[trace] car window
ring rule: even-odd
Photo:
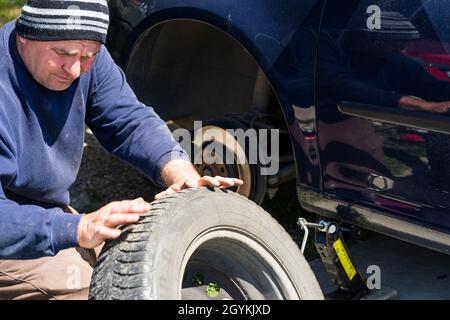
[[[325,11],[320,39],[317,80],[320,92],[328,98],[338,101],[353,101],[387,107],[402,108],[434,113],[447,114],[450,107],[450,46],[446,38],[450,38],[450,11],[446,9],[450,3],[446,0],[421,0],[364,0],[360,1],[350,0],[344,4],[340,1],[330,1]]]
[[[395,214],[405,215],[433,223],[440,223],[448,212],[450,171],[448,165],[450,151],[448,135],[450,100],[450,83],[448,74],[450,63],[448,25],[450,21],[450,12],[446,9],[450,1],[400,0],[327,0],[320,34],[316,74],[316,110],[319,153],[323,179],[323,189],[327,192],[377,207]]]

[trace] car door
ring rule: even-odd
[[[392,214],[420,220],[438,226],[449,228],[450,186],[450,119],[447,111],[450,104],[450,23],[450,0],[327,0],[320,33],[316,79],[316,107],[318,139],[324,191],[354,203],[376,208]]]

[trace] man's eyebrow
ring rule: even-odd
[[[90,53],[86,56],[93,56],[91,57],[98,55],[100,51],[99,49],[98,51],[97,51],[93,53]]]
[[[79,52],[79,50],[67,50],[63,48],[54,47],[56,48],[51,48],[58,53],[61,53],[67,55],[77,55]]]
[[[57,48],[51,48],[58,53],[70,56],[74,56],[79,54],[80,51],[76,49],[74,50],[68,50],[61,48]],[[82,56],[85,57],[92,57],[97,55],[100,51],[101,50],[97,50],[97,51],[93,53],[89,53],[88,55]]]

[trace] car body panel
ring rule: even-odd
[[[319,45],[317,104],[318,135],[324,185],[324,192],[332,194],[349,202],[377,209],[401,218],[409,218],[439,227],[450,228],[450,185],[447,179],[440,179],[448,172],[447,166],[438,164],[435,158],[443,158],[448,151],[446,143],[449,139],[447,133],[437,132],[432,126],[427,130],[399,121],[389,121],[392,109],[405,118],[411,115],[421,116],[421,112],[403,109],[396,105],[391,105],[392,98],[403,96],[416,96],[429,101],[450,101],[450,87],[447,80],[428,74],[425,68],[426,61],[417,60],[424,56],[429,59],[431,54],[441,57],[440,63],[445,64],[445,44],[439,36],[444,19],[429,22],[428,16],[413,24],[415,17],[425,10],[422,1],[368,1],[364,0],[341,2],[329,0],[324,14]],[[392,20],[392,26],[382,25],[379,31],[367,28],[368,8],[374,4]],[[361,110],[372,111],[364,113],[342,112],[343,101],[358,102]],[[444,125],[450,126],[448,115],[432,114]],[[417,47],[423,47],[424,42],[429,42],[428,53],[417,54]],[[378,110],[380,116],[374,120],[373,113]],[[422,112],[424,121],[428,115]],[[409,55],[411,48],[416,52]]]
[[[437,140],[449,140],[446,133],[429,129],[429,122],[422,125],[420,115],[413,115],[419,124],[415,127],[405,124],[393,115],[378,108],[374,112],[381,115],[380,119],[367,118],[367,113],[353,115],[351,102],[366,102],[355,99],[330,99],[322,87],[321,71],[327,68],[327,58],[321,55],[321,50],[327,50],[327,28],[346,28],[344,20],[356,15],[368,19],[367,12],[360,11],[376,3],[384,10],[388,0],[348,0],[344,6],[340,0],[288,0],[284,1],[252,0],[244,1],[156,0],[138,1],[110,0],[111,18],[108,47],[115,60],[125,69],[137,38],[147,30],[165,22],[179,19],[196,21],[210,25],[233,38],[247,51],[266,75],[282,108],[291,139],[296,162],[298,191],[300,202],[307,210],[446,252],[450,245],[446,235],[450,233],[449,199],[450,189],[445,178],[439,185],[429,186],[434,183],[427,146],[429,136],[438,136]],[[440,12],[431,10],[434,0],[413,1],[407,6],[400,0],[391,10],[399,10],[414,23],[422,23],[422,32],[439,36],[435,51],[426,41],[429,35],[415,42],[404,55],[419,61],[430,74],[446,82],[448,56],[446,26],[437,26],[426,19]],[[345,100],[350,102],[347,115],[339,108]],[[400,223],[398,229],[382,225],[396,220]],[[434,233],[444,236],[435,241],[426,241]],[[446,119],[439,117],[437,127],[446,125]],[[353,215],[346,214],[353,207],[361,208]],[[334,20],[322,21],[328,11]],[[371,111],[367,104],[362,104],[362,111]],[[380,219],[363,219],[376,214]],[[423,3],[423,10],[418,10]]]

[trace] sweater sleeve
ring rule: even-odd
[[[319,55],[319,66],[317,74],[318,83],[322,91],[338,97],[340,101],[353,101],[382,106],[393,107],[398,107],[401,96],[391,91],[381,89],[377,88],[354,77],[351,70],[346,64],[344,55],[331,38],[324,36],[324,40],[321,44]]]
[[[5,195],[4,190],[16,176],[17,168],[15,158],[13,153],[0,134],[0,259],[31,259],[46,256],[53,256],[59,251],[67,248],[77,246],[77,230],[80,216],[65,213],[59,208],[45,209],[35,205],[21,205],[8,199]]]
[[[86,122],[103,147],[113,154],[124,160],[142,172],[156,184],[163,185],[160,175],[162,167],[171,160],[183,158],[189,161],[188,156],[181,147],[174,139],[170,131],[164,122],[151,107],[146,106],[139,101],[128,84],[122,70],[116,65],[104,46],[102,48],[92,70],[91,90],[86,115]]]

